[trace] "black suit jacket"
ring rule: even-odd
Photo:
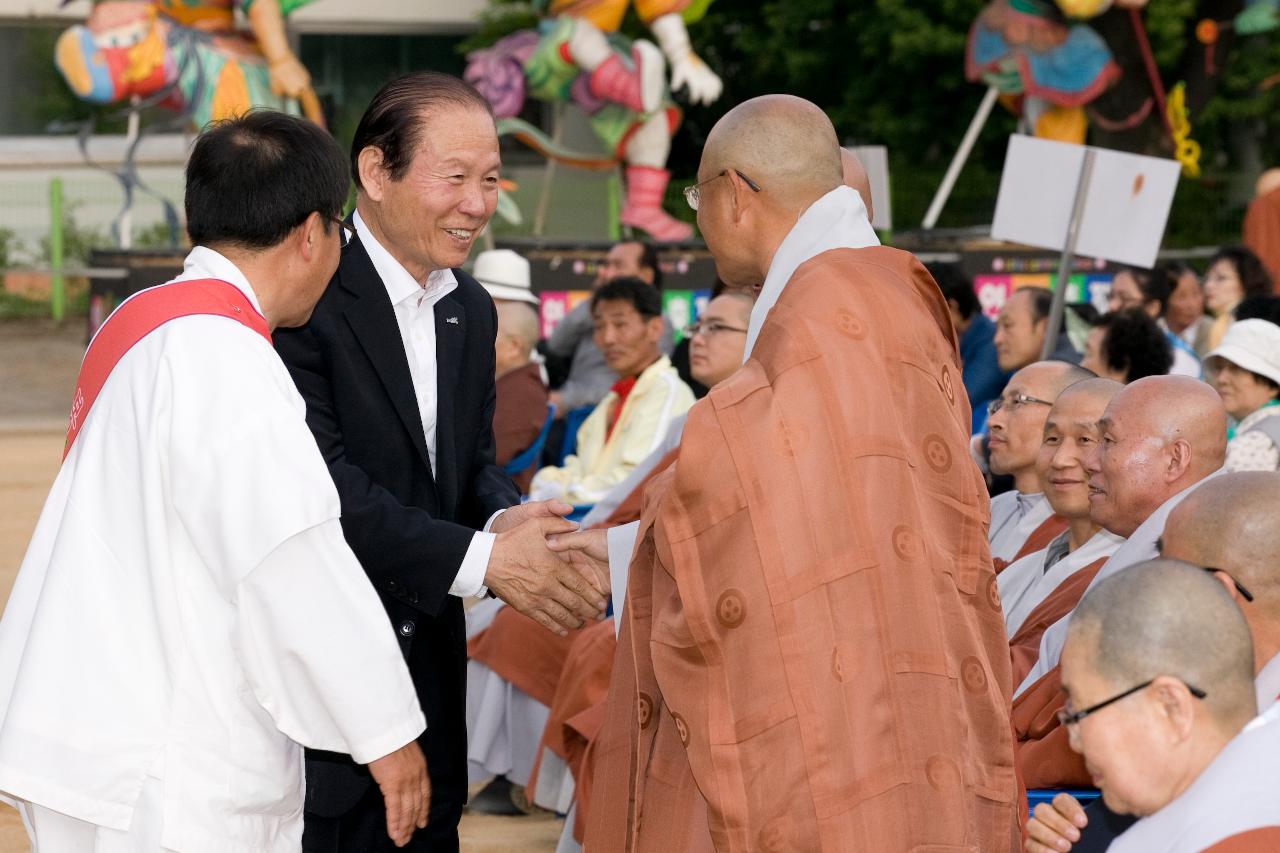
[[[438,400],[435,471],[431,468],[405,351],[388,293],[358,237],[343,248],[340,265],[305,328],[277,331],[274,343],[307,404],[307,419],[340,494],[344,535],[380,596],[403,648],[429,727],[421,738],[433,787],[431,821],[456,821],[466,797],[465,628],[461,600],[447,594],[474,535],[495,511],[517,504],[520,496],[508,476],[494,464],[492,421],[495,406],[494,347],[497,324],[493,300],[473,278],[455,269],[458,287],[435,306]],[[344,813],[364,794],[372,778],[345,756],[308,752],[307,811],[330,818]]]

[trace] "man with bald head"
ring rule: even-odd
[[[1124,541],[1121,537],[1100,528],[1091,518],[1085,462],[1099,439],[1098,422],[1108,404],[1123,386],[1110,380],[1095,378],[1078,382],[1063,390],[1048,413],[1036,465],[1047,502],[1069,527],[1045,548],[1015,562],[999,575],[998,582],[1015,670],[1029,670],[1039,652],[1040,637],[1047,627],[1070,613],[1099,569]],[[1046,709],[1039,694],[1028,694],[1014,702],[1012,712],[1018,765],[1025,785],[1030,788],[1088,785],[1090,781],[1078,756],[1068,745],[1065,730],[1052,724],[1055,705]]]
[[[496,463],[504,466],[532,445],[541,431],[546,418],[548,393],[542,377],[541,365],[531,359],[540,335],[538,313],[530,303],[513,300],[495,300],[498,324],[495,345],[496,402],[493,423]],[[512,479],[522,494],[527,494],[538,460],[534,460],[526,469],[515,474]]]
[[[595,744],[595,769],[585,846],[587,850],[684,851],[967,849],[1012,851],[1018,843],[1016,791],[1008,714],[1009,660],[985,535],[987,516],[981,478],[966,450],[970,418],[949,311],[932,279],[910,255],[878,247],[861,198],[843,183],[835,128],[813,103],[784,95],[748,100],[725,115],[709,134],[696,182],[687,193],[722,280],[732,287],[764,282],[749,325],[745,364],[690,411],[675,464],[650,485],[634,548],[603,730]],[[601,559],[600,540],[575,532],[553,543]]]
[[[1280,523],[1280,474],[1269,472],[1227,473],[1201,485],[1170,514],[1161,541],[1161,555],[1212,568],[1214,574],[1244,613],[1254,644],[1257,700],[1260,709],[1267,709],[1280,698]]]
[[[1172,560],[1153,560],[1103,580],[1086,595],[1072,617],[1062,658],[1062,688],[1068,699],[1060,715],[1110,811],[1141,818],[1106,848],[1111,853],[1173,853],[1177,851],[1212,851],[1216,853],[1263,853],[1280,845],[1280,708],[1258,717],[1253,682],[1253,652],[1249,629],[1227,590],[1199,566]],[[1060,852],[1080,838],[1083,823],[1086,844],[1092,844],[1088,822],[1068,802],[1037,806],[1036,817],[1028,825],[1028,853]]]
[[[1070,363],[1059,361],[1044,361],[1025,366],[1011,377],[1002,394],[988,404],[989,466],[992,473],[1014,477],[1014,489],[992,499],[989,539],[998,574],[1010,563],[1043,548],[1066,529],[1066,521],[1055,514],[1045,498],[1036,464],[1047,416],[1059,394],[1069,385],[1094,376],[1091,372]]]
[[[1209,385],[1185,376],[1146,377],[1129,384],[1112,399],[1099,423],[1101,439],[1085,465],[1089,475],[1091,517],[1101,527],[1128,540],[1101,568],[1093,583],[1157,555],[1157,542],[1173,509],[1202,481],[1220,473],[1225,456],[1227,417],[1220,398]],[[1066,633],[1065,618],[1045,631],[1038,658],[1029,673],[1014,672],[1015,683],[1022,675],[1015,697],[1035,687],[1056,692],[1056,678],[1045,678],[1057,665]]]

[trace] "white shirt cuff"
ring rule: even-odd
[[[488,591],[484,584],[484,580],[488,564],[497,535],[489,532],[476,532],[473,537],[449,592],[452,595],[463,598],[470,597],[484,597]]]
[[[620,630],[621,624],[620,619],[624,608],[630,562],[637,542],[639,531],[639,521],[606,529],[606,537],[615,628],[615,635]]]

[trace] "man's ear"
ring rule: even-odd
[[[1171,446],[1171,454],[1166,473],[1167,482],[1173,483],[1180,479],[1191,467],[1193,458],[1191,445],[1186,439],[1180,438],[1174,441]]]
[[[748,209],[759,200],[754,197],[758,195],[740,179],[731,168],[725,177],[732,189],[730,202],[732,220],[736,223],[740,222]]]
[[[379,203],[383,200],[385,185],[389,178],[387,171],[384,165],[383,151],[375,146],[365,146],[357,156],[357,164],[360,186],[371,200]]]
[[[662,315],[648,319],[646,327],[646,338],[655,343],[661,340],[664,329],[664,321]]]
[[[1161,676],[1156,678],[1149,689],[1158,705],[1159,714],[1165,721],[1176,742],[1181,742],[1190,737],[1194,724],[1196,700],[1184,684],[1169,676]]]
[[[327,236],[332,238],[332,234],[328,235],[324,234],[327,220],[317,212],[313,212],[296,228],[296,237],[298,249],[305,262],[311,262],[319,251],[323,241]]]

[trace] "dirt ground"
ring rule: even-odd
[[[67,407],[84,346],[83,321],[71,321],[60,327],[45,321],[0,321],[0,609],[6,600],[44,500],[57,471],[61,453]],[[562,823],[549,813],[516,818],[500,818],[464,815],[461,828],[462,850],[468,853],[489,853],[554,851]],[[30,853],[26,835],[16,811],[0,804],[0,853]]]

